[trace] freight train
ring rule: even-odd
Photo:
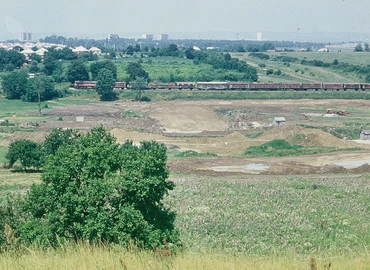
[[[231,90],[272,91],[284,91],[291,90],[295,91],[324,90],[324,91],[331,90],[343,91],[350,90],[370,90],[370,83],[323,83],[319,82],[311,83],[299,83],[295,82],[289,83],[273,83],[251,82],[179,82],[175,83],[171,82],[166,84],[150,83],[147,85],[146,89],[166,89],[191,90],[195,89],[200,90]],[[81,89],[96,88],[96,81],[76,81],[74,85],[74,89]],[[131,85],[124,82],[116,82],[113,87],[119,89],[127,89],[131,88]]]

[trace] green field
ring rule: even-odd
[[[332,63],[336,58],[339,63],[347,63],[353,65],[367,66],[370,62],[370,53],[340,52],[275,52],[273,53],[266,53],[271,58],[267,60],[262,60],[258,58],[249,56],[249,53],[240,53],[234,54],[234,56],[247,61],[248,63],[257,68],[259,79],[262,82],[364,82],[366,76],[360,74],[344,72],[336,69],[313,66],[302,65],[300,60],[320,60],[326,63]],[[283,63],[285,62],[274,61],[274,58],[281,57],[286,56],[298,58],[298,62]],[[278,75],[274,74],[270,75],[266,75],[266,69],[271,69],[274,71],[280,70],[283,75]],[[264,68],[258,66],[262,64],[266,64]]]
[[[366,269],[370,262],[368,251],[370,244],[369,204],[370,176],[354,177],[333,176],[324,178],[306,177],[285,177],[253,176],[214,178],[191,176],[180,176],[173,175],[172,180],[176,181],[176,187],[165,200],[165,203],[177,212],[176,226],[180,231],[183,247],[170,257],[163,257],[154,252],[145,252],[132,248],[127,250],[121,247],[91,246],[83,244],[66,246],[56,250],[41,251],[36,248],[25,249],[16,253],[9,251],[0,255],[1,260],[0,269],[20,269],[45,268],[61,269],[68,265],[74,269],[108,268],[117,269],[190,269],[279,269],[310,269],[310,258],[314,258],[320,270],[330,262],[334,269],[353,269],[353,264],[358,269]],[[0,180],[0,193],[2,197],[9,193],[24,192],[31,183],[36,181],[40,174],[30,174],[12,173],[2,170]]]

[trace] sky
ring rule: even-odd
[[[203,35],[221,39],[227,37],[235,39],[253,39],[256,32],[275,34],[282,33],[290,33],[297,38],[306,36],[306,33],[318,33],[322,38],[327,33],[362,33],[364,39],[370,39],[370,0],[181,0],[70,0],[0,0],[0,40],[19,38],[19,32],[32,32],[34,37],[52,34],[83,38],[96,38],[105,37],[110,33],[117,33],[122,37],[131,37],[136,35],[139,39],[139,33],[170,33],[170,37],[183,38],[198,38]]]

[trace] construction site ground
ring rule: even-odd
[[[131,139],[135,143],[145,140],[155,140],[168,146],[169,152],[191,150],[201,153],[215,153],[218,157],[202,158],[197,157],[179,158],[171,158],[168,163],[172,173],[184,173],[213,175],[236,174],[308,174],[361,173],[370,171],[370,143],[360,140],[352,141],[338,138],[317,128],[305,128],[301,124],[318,127],[323,126],[341,127],[353,120],[353,123],[365,123],[370,117],[370,100],[237,100],[233,101],[217,100],[194,101],[133,102],[123,101],[101,103],[93,103],[86,105],[50,106],[42,111],[44,117],[37,124],[24,122],[19,125],[33,128],[34,132],[16,132],[12,134],[0,134],[0,145],[5,146],[17,139],[24,138],[41,142],[52,128],[74,128],[83,131],[88,130],[95,126],[103,125],[116,137],[119,144]],[[283,139],[292,143],[309,146],[325,146],[336,147],[340,151],[324,154],[302,156],[247,158],[242,154],[250,146],[255,146],[276,139]],[[350,116],[325,115],[328,108],[348,111]],[[275,127],[271,125],[274,117],[283,117],[287,120],[285,125]],[[261,132],[262,135],[252,139],[247,136]],[[346,150],[350,148],[361,148],[361,150]]]

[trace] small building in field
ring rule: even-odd
[[[360,139],[363,140],[370,140],[370,130],[361,130],[360,135]]]
[[[275,126],[280,126],[285,124],[286,123],[286,119],[283,117],[274,117],[273,122],[272,120],[272,125]]]

